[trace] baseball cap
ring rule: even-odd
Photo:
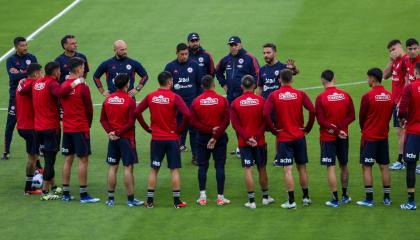
[[[187,38],[188,41],[195,40],[199,40],[200,38],[198,34],[199,33],[192,32],[194,33],[190,33]]]
[[[241,39],[237,36],[231,36],[228,41],[228,44],[236,43],[235,44],[241,43]]]

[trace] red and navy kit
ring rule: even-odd
[[[420,62],[420,55],[417,55],[416,58],[411,58],[407,55],[405,55],[402,60],[402,66],[405,76],[408,77],[409,82],[411,82],[415,80],[416,79],[415,74],[415,65]]]
[[[69,75],[70,74],[69,71],[68,63],[71,58],[77,57],[82,59],[85,61],[84,66],[84,71],[86,75],[89,71],[90,71],[88,61],[85,55],[81,53],[78,52],[77,51],[73,57],[70,57],[64,54],[64,53],[58,56],[55,60],[60,65],[60,69],[61,73],[59,82],[61,83],[64,82]]]
[[[97,88],[101,88],[102,84],[100,79],[104,73],[106,76],[106,81],[109,92],[112,93],[116,91],[117,89],[114,84],[114,79],[117,75],[121,74],[125,74],[129,76],[130,80],[129,89],[130,90],[134,88],[135,79],[135,75],[138,74],[141,78],[139,84],[145,85],[148,79],[148,75],[141,63],[128,57],[124,58],[117,58],[115,56],[101,63],[94,73],[93,78]]]
[[[190,49],[189,52],[189,58],[197,63],[201,69],[202,74],[205,75],[210,75],[214,77],[215,75],[214,62],[212,57],[210,53],[202,48],[203,47],[199,47],[198,51],[195,52]]]
[[[230,53],[219,61],[216,67],[216,76],[219,82],[222,87],[227,86],[227,98],[230,103],[236,98],[242,94],[241,84],[241,80],[243,76],[248,75],[252,75],[257,82],[259,78],[259,67],[257,59],[244,49],[240,49],[238,54],[234,56],[230,54]]]
[[[401,99],[402,94],[406,83],[405,76],[405,71],[403,67],[403,60],[408,56],[406,55],[403,56],[398,58],[392,61],[391,72],[392,70],[392,96],[395,105],[398,105]]]
[[[280,71],[287,68],[287,65],[278,61],[275,64],[271,65],[271,66],[267,64],[263,66],[259,69],[259,78],[257,86],[262,88],[262,95],[266,100],[270,94],[274,91],[278,89],[279,89],[280,85],[279,81],[277,80],[278,74],[279,76]]]

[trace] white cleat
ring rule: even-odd
[[[270,196],[267,198],[263,198],[262,201],[263,206],[264,205],[268,205],[275,202],[275,200],[271,197]]]
[[[304,198],[303,197],[302,202],[304,206],[309,206],[312,202],[310,198]]]
[[[291,203],[289,203],[289,201],[284,202],[286,203],[281,204],[281,207],[285,209],[296,209],[297,207],[296,203],[295,202]]]
[[[255,209],[256,207],[256,203],[254,202],[250,203],[252,202],[246,202],[244,205],[244,207],[252,209]]]

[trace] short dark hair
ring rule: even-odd
[[[328,69],[326,70],[324,70],[321,75],[321,78],[329,82],[331,82],[333,80],[334,76],[334,72],[332,70]]]
[[[368,70],[367,75],[371,77],[375,78],[376,81],[380,83],[382,82],[382,80],[383,74],[381,69],[377,68],[372,68]]]
[[[267,43],[263,45],[263,48],[271,48],[275,53],[277,50],[276,45],[272,43]]]
[[[395,45],[400,44],[401,44],[401,41],[397,39],[393,39],[395,40],[392,40],[388,43],[387,48],[388,49],[389,49]]]
[[[288,69],[284,69],[280,71],[279,77],[282,82],[286,83],[290,83],[292,81],[293,77],[293,72],[290,70]]]
[[[179,43],[176,48],[176,51],[177,53],[181,51],[189,49],[188,48],[188,46],[184,43]]]
[[[417,40],[413,38],[409,38],[406,42],[406,47],[409,47],[413,45],[419,45],[418,41]]]
[[[78,67],[82,65],[84,65],[85,61],[82,59],[78,57],[74,57],[70,59],[68,63],[69,69],[70,72],[74,72],[74,70]]]
[[[241,80],[241,85],[246,89],[250,89],[254,86],[255,82],[255,80],[253,76],[249,75],[244,75]]]
[[[42,68],[42,66],[40,64],[36,63],[32,63],[28,66],[27,70],[27,74],[28,76],[32,76],[36,71],[40,71]]]
[[[420,73],[420,62],[417,62],[415,65],[415,72],[416,70],[419,75]]]
[[[214,82],[214,80],[213,76],[209,75],[206,75],[202,77],[201,81],[201,85],[202,85],[204,89],[209,89],[213,86]]]
[[[129,81],[129,78],[127,74],[120,74],[116,76],[114,80],[114,83],[117,88],[120,89],[120,90],[124,88]]]
[[[58,63],[54,61],[50,62],[49,62],[45,65],[44,70],[45,68],[45,73],[46,75],[50,75],[51,76],[55,70],[60,68],[60,67],[59,63]]]
[[[173,78],[171,73],[167,71],[162,71],[164,72],[159,73],[158,77],[158,81],[160,86],[163,86],[167,85],[168,81]]]
[[[76,37],[73,35],[65,35],[61,40],[61,45],[64,50],[64,44],[67,43],[67,42],[68,39],[72,39]]]
[[[15,40],[13,41],[14,45],[15,46],[19,45],[20,42],[24,42],[27,40],[23,37],[19,36],[13,39]]]

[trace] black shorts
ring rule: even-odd
[[[42,151],[57,152],[59,151],[60,143],[60,129],[50,129],[48,130],[36,131],[39,143],[43,144],[42,145]]]
[[[19,135],[25,140],[26,144],[26,152],[31,155],[38,155],[39,153],[39,143],[37,135],[35,131],[34,130],[30,130],[27,129],[23,130],[18,130]]]
[[[251,147],[252,146],[246,147],[240,147],[240,153],[242,165],[242,167],[251,167],[255,164],[259,168],[265,167],[267,163],[267,145],[265,144],[261,146]]]
[[[91,155],[90,136],[89,132],[64,132],[63,135],[62,154],[66,156],[76,154],[78,158],[79,157],[83,157]]]
[[[396,105],[394,105],[393,108],[393,127],[398,128],[400,128],[401,127],[399,122],[398,115],[397,116],[398,112],[398,109]]]
[[[382,139],[384,140],[379,140],[373,141],[363,140],[361,141],[360,154],[360,164],[364,165],[365,166],[373,166],[375,162],[381,165],[386,165],[390,163],[389,156],[389,150],[388,139]]]
[[[138,163],[138,158],[136,150],[136,146],[135,139],[121,138],[120,139],[113,141],[110,140],[108,144],[108,149],[107,160],[106,162],[110,165],[118,165],[120,161],[121,158],[124,167],[125,166],[129,166]]]
[[[178,140],[152,140],[150,145],[151,167],[152,168],[159,169],[161,166],[163,159],[166,154],[169,169],[174,169],[181,168],[181,157],[180,148],[179,150],[180,145]]]
[[[338,138],[336,140],[330,141],[322,141],[320,142],[321,148],[321,152],[320,161],[321,165],[329,166],[333,166],[336,165],[336,160],[337,158],[340,165],[341,166],[346,166],[348,162],[348,155],[349,143],[348,139],[344,139]]]
[[[214,149],[208,149],[207,146],[208,141],[212,138],[212,134],[202,134],[198,133],[197,138],[197,164],[200,165],[205,165],[209,164],[209,160],[212,153],[212,155],[216,165],[224,166],[226,162],[226,155],[227,149],[228,137],[226,133],[221,136],[217,141],[215,145]]]
[[[419,160],[420,146],[420,135],[414,134],[406,134],[404,146],[404,161],[408,163],[411,162],[416,162]]]
[[[281,166],[286,166],[293,165],[294,162],[299,165],[303,165],[308,163],[307,148],[305,136],[301,138],[293,141],[283,142],[278,142],[277,145],[276,165]]]

